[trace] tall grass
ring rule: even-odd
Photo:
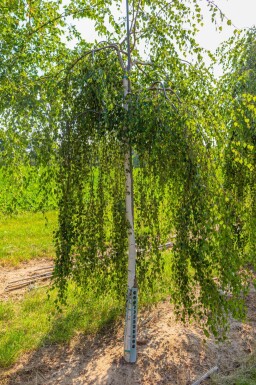
[[[44,215],[40,213],[25,212],[14,216],[0,216],[0,265],[5,266],[17,265],[21,262],[30,260],[34,258],[50,258],[54,256],[53,233],[57,223],[57,212],[53,211]]]

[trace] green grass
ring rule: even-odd
[[[254,352],[247,361],[241,363],[241,367],[235,370],[234,372],[227,376],[216,375],[212,378],[211,383],[213,385],[255,385],[256,383],[256,353]]]
[[[52,291],[49,300],[47,297],[47,288],[39,288],[27,293],[23,300],[0,302],[0,367],[7,367],[11,365],[25,352],[36,349],[46,344],[50,344],[67,342],[77,333],[96,333],[109,324],[114,325],[120,315],[124,319],[125,303],[125,299],[121,300],[113,293],[96,295],[92,288],[89,288],[86,293],[78,292],[76,287],[70,283],[68,290],[68,305],[63,307],[62,313],[57,312],[55,302],[56,292]],[[156,283],[153,294],[145,292],[140,296],[140,306],[151,305],[158,302],[162,299],[166,298],[171,279],[167,268],[160,283]],[[166,254],[166,258],[170,258],[170,254]]]
[[[95,298],[93,291],[89,291],[86,296],[77,293],[74,287],[70,287],[68,297],[68,306],[64,307],[62,313],[57,313],[54,301],[55,294],[53,293],[51,299],[47,301],[47,294],[45,288],[38,289],[30,293],[21,301],[14,302],[10,301],[0,303],[0,366],[7,367],[14,363],[22,353],[35,349],[46,344],[60,343],[69,341],[76,332],[93,333],[99,330],[110,321],[116,318],[121,311],[119,303],[112,295],[103,295],[99,298]]]
[[[55,253],[52,236],[54,230],[57,223],[57,212],[48,212],[46,215],[47,221],[42,213],[25,212],[11,217],[0,217],[0,265],[5,266],[17,265],[21,262],[30,260],[34,258],[53,257]]]

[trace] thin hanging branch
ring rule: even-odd
[[[150,90],[158,90],[163,91],[166,98],[167,99],[169,99],[167,95],[166,91],[172,92],[177,98],[180,104],[181,103],[183,102],[181,100],[175,91],[170,87],[169,86],[166,88],[163,83],[164,82],[158,81],[156,81],[151,85],[152,86],[147,89]],[[161,87],[155,87],[155,85],[158,85],[156,84],[160,84]]]
[[[110,44],[108,45],[103,47],[90,50],[85,52],[79,57],[75,60],[69,68],[69,71],[73,69],[77,63],[87,56],[96,52],[99,52],[108,49],[114,49],[117,53],[119,61],[120,64],[122,69],[125,71],[125,66],[122,57],[121,52],[117,44]]]

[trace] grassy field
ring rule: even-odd
[[[27,261],[34,258],[50,257],[54,257],[54,247],[52,239],[52,235],[57,222],[57,212],[48,212],[45,217],[42,213],[27,212],[10,217],[0,217],[0,265],[5,266],[13,266],[17,265],[21,262]]]
[[[24,353],[38,348],[46,344],[60,343],[69,341],[76,333],[96,333],[109,324],[114,322],[124,315],[124,304],[120,302],[113,293],[96,297],[94,292],[91,288],[85,293],[78,293],[74,286],[70,285],[68,292],[68,306],[64,307],[62,313],[57,313],[55,302],[56,294],[53,290],[48,301],[47,288],[37,288],[28,292],[22,300],[16,300],[0,301],[0,367],[9,367]],[[57,222],[57,212],[49,212],[47,216],[47,222],[43,215],[38,213],[24,213],[14,217],[0,218],[0,265],[5,266],[14,266],[19,264],[20,262],[42,257],[51,257],[55,254],[52,239],[52,234]],[[256,356],[255,354],[235,372],[228,376],[215,376],[212,380],[211,385],[256,385]],[[152,304],[166,297],[170,284],[170,271],[166,266],[161,283],[155,289],[155,293],[140,295],[140,306]],[[170,261],[171,253],[165,252],[165,258]]]

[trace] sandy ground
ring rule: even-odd
[[[53,266],[53,260],[47,259],[42,259],[38,260],[33,260],[23,263],[16,268],[4,267],[0,267],[0,300],[6,300],[10,298],[18,299],[22,298],[25,293],[31,289],[30,285],[24,287],[17,290],[8,291],[8,286],[14,282],[16,282],[17,285],[22,282],[25,282],[24,279],[32,279],[45,271],[46,268]],[[42,286],[44,282],[42,279],[38,279],[35,283],[32,284],[33,288],[37,286]]]
[[[248,309],[248,318],[246,322],[242,323],[232,320],[228,340],[224,343],[216,343],[213,338],[209,338],[204,342],[205,338],[201,330],[194,325],[187,326],[175,321],[174,313],[169,301],[162,302],[152,309],[143,310],[139,315],[138,336],[138,359],[136,364],[126,364],[122,358],[123,348],[123,325],[116,326],[114,330],[107,329],[98,336],[88,336],[78,335],[67,345],[46,346],[25,355],[11,368],[0,373],[0,385],[133,385],[137,384],[150,385],[190,385],[199,377],[211,368],[217,365],[222,373],[228,374],[231,370],[239,366],[241,361],[249,355],[256,348],[256,291],[252,289],[247,299]],[[0,283],[4,286],[1,277],[9,275],[1,271]]]

